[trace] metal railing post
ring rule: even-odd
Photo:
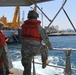
[[[69,50],[64,50],[65,56],[66,54],[66,58],[65,69],[64,70],[65,74],[63,75],[71,75],[71,68],[70,57],[72,49],[67,49]]]
[[[34,57],[33,58],[33,75],[36,75],[35,68]]]

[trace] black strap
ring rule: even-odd
[[[24,37],[28,37],[39,38],[31,35],[30,35],[21,35]]]

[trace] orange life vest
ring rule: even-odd
[[[6,42],[5,40],[5,36],[0,30],[0,46],[4,46]]]
[[[42,40],[40,34],[38,32],[38,26],[39,26],[41,22],[38,20],[26,20],[22,26],[22,40],[35,40],[41,42]]]
[[[0,58],[0,67],[2,67],[3,63],[1,57]]]

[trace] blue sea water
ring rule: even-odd
[[[54,49],[55,48],[72,48],[76,49],[76,36],[49,36],[50,41],[52,44]],[[64,51],[56,51],[50,50],[52,51],[49,50],[48,52],[49,62],[53,64],[59,65],[60,66],[64,66],[65,65],[65,61],[66,59]],[[21,60],[21,51],[20,53],[21,48],[21,44],[15,43],[17,44],[14,44],[8,45],[8,47],[12,61],[16,61]],[[76,68],[76,51],[72,51],[71,56],[71,61],[70,59],[71,63],[71,67]],[[76,75],[76,71],[72,71],[72,75]]]

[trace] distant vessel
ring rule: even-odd
[[[8,37],[8,42],[6,43],[10,43],[17,42],[18,41],[16,35],[14,34],[18,31],[14,29],[9,27],[3,27],[2,31],[5,35],[7,39]]]
[[[17,6],[16,7],[14,15],[13,20],[12,22],[7,22],[7,18],[4,16],[0,18],[0,21],[4,23],[4,27],[3,27],[2,31],[5,35],[8,39],[9,38],[8,42],[7,43],[19,42],[18,41],[18,40],[15,34],[16,33],[17,35],[18,29],[20,26],[20,11],[19,13],[20,8],[21,7]]]

